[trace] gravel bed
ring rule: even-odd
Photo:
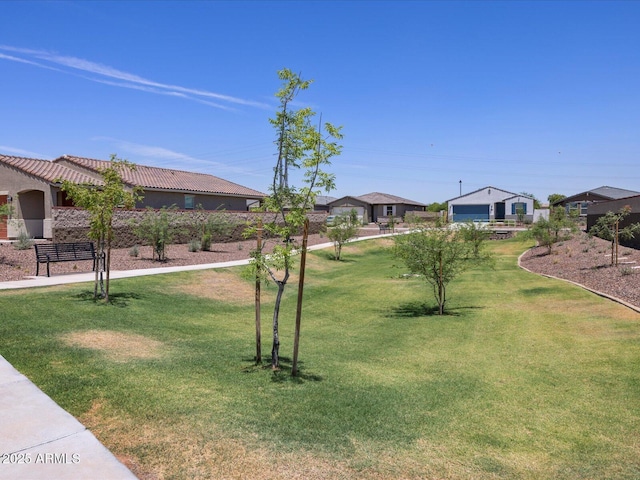
[[[131,255],[131,249],[113,249],[111,255],[111,271],[205,264],[231,261],[249,258],[251,250],[257,245],[255,239],[240,242],[212,244],[210,251],[189,252],[187,244],[169,245],[166,250],[167,261],[161,263],[152,259],[153,252],[151,246],[141,246],[137,257]],[[22,280],[36,275],[36,264],[34,248],[26,250],[16,250],[12,244],[3,241],[0,245],[0,282]],[[50,263],[51,275],[91,272],[92,261]],[[318,234],[308,236],[308,246],[330,242],[326,236]],[[379,229],[361,229],[359,236],[367,236],[379,234]],[[265,245],[265,251],[269,251],[275,244],[275,240],[268,240]],[[40,276],[46,275],[46,264],[40,264]],[[301,237],[295,237],[297,241],[301,243]]]
[[[602,239],[589,237],[584,231],[572,239],[554,245],[550,255],[546,247],[536,247],[526,252],[521,258],[521,266],[533,272],[556,277],[575,282],[595,291],[611,296],[636,307],[640,307],[640,250],[624,247],[619,247],[617,266],[611,266],[611,243]]]

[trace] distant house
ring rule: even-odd
[[[633,196],[640,195],[640,192],[618,188],[607,186],[602,186],[597,188],[576,194],[565,198],[554,203],[550,206],[564,206],[569,211],[578,211],[580,216],[586,217],[588,213],[588,209],[589,205],[599,202],[615,200]]]
[[[76,183],[100,183],[99,170],[109,165],[109,161],[91,159],[66,155],[52,161],[11,156],[0,155],[0,203],[10,203],[14,208],[17,221],[9,223],[7,231],[0,230],[0,235],[4,234],[4,238],[14,238],[22,228],[33,238],[52,238],[52,207],[73,206],[60,189],[59,180],[69,180]],[[129,188],[137,185],[143,188],[144,200],[135,206],[159,208],[176,204],[180,209],[193,209],[200,205],[207,210],[223,209],[237,211],[246,211],[251,203],[259,202],[266,194],[211,175],[140,165],[136,165],[135,171],[123,171],[123,179]]]
[[[520,212],[523,216],[523,221],[532,221],[534,213],[534,199],[527,195],[510,192],[490,186],[448,200],[448,214],[449,220],[454,222],[475,221],[492,221],[517,220]]]
[[[330,210],[329,203],[337,199],[335,197],[323,195],[318,195],[315,200],[314,211],[320,211],[329,212]]]
[[[361,217],[365,223],[372,222],[377,222],[379,218],[386,218],[390,217],[403,218],[407,212],[416,211],[426,211],[426,205],[418,202],[393,195],[376,192],[371,193],[359,196],[346,196],[333,201],[328,204],[330,208],[330,213],[336,215],[356,210],[357,215]]]

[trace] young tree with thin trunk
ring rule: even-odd
[[[631,212],[631,206],[625,206],[615,213],[610,211],[599,218],[589,231],[589,235],[594,235],[611,242],[611,265],[618,265],[618,249],[620,239],[624,240],[633,239],[636,233],[640,232],[640,223],[635,223],[628,225],[624,228],[620,228],[620,224]]]
[[[62,182],[61,188],[72,201],[75,206],[86,209],[89,213],[90,219],[90,228],[88,236],[97,242],[99,262],[103,262],[106,279],[104,285],[101,277],[100,268],[96,268],[94,291],[94,299],[98,299],[98,288],[105,302],[109,303],[110,265],[112,244],[114,239],[113,221],[115,213],[119,208],[133,208],[138,200],[142,199],[140,187],[126,187],[121,175],[125,169],[135,170],[135,165],[112,154],[109,166],[99,170],[102,180],[101,184],[77,184],[66,180]]]
[[[265,237],[281,239],[268,256],[263,253],[264,244],[252,253],[252,274],[274,282],[277,288],[273,317],[273,338],[271,365],[273,369],[279,369],[279,317],[282,298],[293,267],[293,256],[298,250],[293,237],[300,233],[308,212],[313,208],[316,196],[323,190],[329,193],[334,187],[334,175],[322,170],[331,163],[330,158],[340,154],[341,147],[336,141],[342,138],[341,127],[336,127],[329,123],[320,123],[317,127],[311,123],[315,113],[307,107],[296,110],[292,108],[292,103],[299,93],[307,89],[312,84],[287,68],[278,72],[283,87],[275,94],[281,104],[275,117],[269,120],[276,131],[276,144],[277,158],[269,196],[265,198],[262,210],[272,214],[262,227]],[[305,185],[299,189],[289,184],[289,173],[295,169],[304,169],[303,181]],[[247,236],[255,235],[257,226],[244,230]]]
[[[175,236],[179,231],[177,212],[177,208],[174,204],[169,207],[164,206],[159,209],[148,207],[140,220],[131,222],[135,233],[139,238],[150,245],[153,251],[153,259],[162,262],[166,262],[166,246],[172,244]]]
[[[334,244],[334,257],[338,262],[341,258],[341,254],[343,246],[356,236],[359,228],[357,214],[355,215],[344,213],[336,217],[331,227],[326,227],[327,236]]]
[[[400,236],[394,237],[394,254],[403,261],[411,273],[421,276],[433,288],[433,294],[438,306],[438,313],[443,316],[447,299],[447,287],[449,283],[467,269],[490,260],[489,256],[483,253],[479,245],[465,239],[465,234],[459,229],[450,229],[445,226],[437,226],[433,228],[422,228]]]
[[[559,206],[550,208],[549,218],[542,217],[532,224],[531,228],[522,236],[526,237],[529,236],[534,238],[537,242],[539,246],[543,246],[547,248],[547,253],[551,255],[553,245],[561,241],[570,239],[578,229],[575,216],[572,214],[568,215],[564,206]]]

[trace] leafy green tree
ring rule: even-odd
[[[339,261],[341,258],[342,247],[357,235],[359,227],[356,210],[352,210],[350,214],[343,214],[336,216],[333,226],[326,228],[327,232],[327,236],[334,244],[334,258]]]
[[[427,205],[426,210],[426,211],[433,212],[447,211],[448,207],[448,206],[447,202],[443,202],[441,203],[437,202],[433,202],[433,203]]]
[[[521,196],[522,195],[532,198],[534,202],[534,209],[539,209],[541,208],[541,204],[539,200],[532,194],[525,192],[521,192]]]
[[[553,245],[561,241],[568,240],[574,235],[578,228],[576,222],[575,215],[568,215],[564,207],[560,206],[550,208],[549,219],[542,217],[533,223],[529,231],[523,235],[533,237],[537,242],[539,246],[543,246],[547,248],[548,254],[551,254]]]
[[[141,240],[151,245],[153,252],[153,259],[162,262],[166,261],[166,246],[172,243],[176,234],[179,229],[176,213],[177,207],[173,205],[169,207],[164,206],[160,209],[154,209],[148,206],[141,220],[134,223],[134,231]]]
[[[334,175],[322,170],[331,163],[331,158],[340,154],[341,146],[336,142],[342,138],[341,128],[320,121],[317,128],[311,123],[315,114],[309,106],[294,110],[291,105],[299,93],[307,89],[312,84],[287,68],[277,72],[282,85],[276,96],[280,103],[276,116],[269,121],[276,131],[276,144],[277,159],[269,195],[264,200],[262,211],[272,213],[262,227],[266,237],[281,239],[268,256],[263,253],[264,244],[252,253],[251,272],[264,280],[272,280],[277,286],[273,317],[273,341],[271,363],[273,369],[279,368],[279,316],[282,297],[293,267],[293,257],[298,249],[293,238],[303,227],[307,212],[311,210],[315,202],[315,197],[323,190],[328,192],[335,188]],[[304,169],[303,180],[305,185],[299,189],[289,184],[289,169]],[[255,236],[258,226],[254,225],[244,231],[246,236]]]
[[[566,195],[555,193],[548,195],[548,199],[549,205],[552,205],[566,198]]]
[[[142,199],[140,187],[128,188],[121,177],[125,170],[135,170],[135,165],[112,154],[108,166],[99,170],[102,180],[101,184],[77,184],[64,179],[61,184],[61,188],[77,207],[83,208],[89,212],[90,220],[90,226],[89,237],[97,242],[99,258],[104,260],[104,268],[106,277],[104,285],[100,273],[101,268],[96,269],[94,292],[94,299],[98,298],[99,287],[105,302],[109,302],[109,291],[111,248],[114,238],[113,219],[116,211],[120,208],[133,208],[138,200]]]
[[[482,247],[487,239],[488,240],[491,235],[491,231],[485,228],[484,224],[478,222],[468,221],[458,225],[458,228],[463,239],[466,242],[471,246],[472,255],[476,258],[480,258],[482,254]]]
[[[432,287],[434,297],[437,303],[439,314],[443,316],[447,299],[446,290],[449,283],[464,271],[474,266],[490,260],[488,256],[480,255],[474,256],[474,242],[466,241],[464,233],[460,230],[440,226],[433,228],[415,230],[408,234],[394,237],[394,255],[403,261],[411,273],[419,275]]]
[[[207,212],[202,208],[202,204],[197,206],[198,211],[193,217],[190,229],[192,233],[199,237],[192,239],[199,243],[201,250],[206,251],[210,250],[213,239],[218,236],[225,236],[231,233],[237,224],[236,219],[224,209],[218,209],[212,212]]]
[[[628,225],[624,228],[620,228],[620,224],[631,212],[631,206],[625,206],[615,213],[610,211],[599,218],[589,231],[589,235],[594,235],[611,242],[611,265],[618,265],[618,249],[620,239],[625,240],[633,238],[640,230],[640,223],[635,223]]]
[[[0,205],[0,217],[4,216],[8,216],[12,215],[13,211],[12,205],[11,205],[7,203],[5,204]]]

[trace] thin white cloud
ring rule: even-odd
[[[87,78],[89,77],[82,77],[96,82],[112,86],[137,90],[160,95],[170,96],[182,98],[193,101],[220,109],[231,111],[236,111],[238,109],[217,103],[189,96],[183,93],[174,91],[166,91],[155,88],[142,85],[138,85],[129,83],[123,83],[106,80]]]
[[[58,68],[53,67],[41,64],[40,63],[12,56],[0,53],[0,59],[3,59],[34,66],[41,68],[62,72],[62,70]]]
[[[211,99],[232,104],[267,109],[271,108],[268,104],[203,90],[156,82],[139,76],[135,74],[122,71],[106,65],[75,57],[55,54],[47,51],[21,48],[4,45],[0,45],[0,51],[9,52],[13,55],[9,55],[0,53],[0,59],[29,64],[41,68],[47,68],[57,70],[66,73],[73,73],[70,71],[78,71],[95,75],[97,77],[82,77],[89,80],[114,86],[126,88],[134,88],[157,94],[182,96],[186,99],[192,100],[218,108],[228,108],[207,99]],[[33,58],[72,70],[69,71],[33,61]],[[113,82],[109,83],[107,79],[114,79],[125,83]],[[28,57],[22,58],[15,55],[20,55]]]

